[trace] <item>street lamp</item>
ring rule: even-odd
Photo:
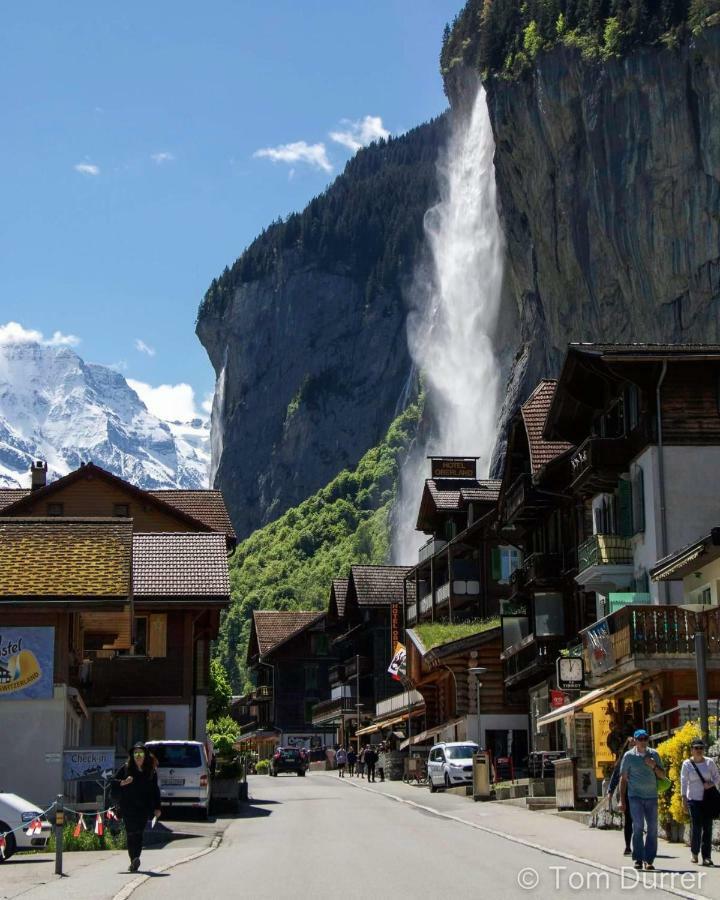
[[[482,685],[480,678],[488,671],[488,667],[470,667],[467,671],[476,677],[476,700],[477,740],[478,748],[483,749],[481,745],[480,712],[480,689]]]

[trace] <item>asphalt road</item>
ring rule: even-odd
[[[522,898],[529,895],[594,898],[647,896],[661,885],[634,884],[634,873],[623,883],[618,876],[527,847],[366,790],[321,774],[310,774],[303,779],[292,776],[251,778],[251,802],[240,817],[229,824],[220,847],[213,853],[170,871],[167,878],[149,880],[133,894],[133,899],[184,898],[199,900],[222,897],[281,898],[374,898],[384,896],[395,898],[481,897]],[[548,816],[548,844],[552,836],[552,819]],[[426,805],[431,798],[423,793],[418,801]],[[687,897],[703,892],[678,890]]]

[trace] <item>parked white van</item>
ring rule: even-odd
[[[146,742],[146,749],[158,759],[158,778],[162,805],[168,807],[181,807],[197,809],[202,818],[207,818],[210,799],[210,768],[205,744],[197,741],[182,741],[164,740]]]
[[[8,859],[18,850],[36,849],[41,850],[45,848],[49,840],[52,829],[49,823],[33,803],[24,799],[13,793],[0,793],[0,833],[14,831],[5,838],[4,856],[0,853],[0,864]],[[35,819],[40,819],[41,829],[40,834],[27,835],[26,830]]]

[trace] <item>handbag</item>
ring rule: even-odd
[[[714,784],[710,789],[705,790],[702,802],[705,812],[714,819],[720,818],[720,793]],[[690,761],[694,768],[698,776],[704,785],[708,784],[702,776],[695,762],[691,759]]]

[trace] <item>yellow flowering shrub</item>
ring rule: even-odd
[[[672,783],[671,789],[658,796],[659,819],[662,824],[672,821],[682,825],[690,820],[684,812],[680,790],[680,771],[683,761],[690,757],[690,747],[692,740],[702,736],[698,722],[688,721],[669,738],[659,744],[656,748],[668,777]]]

